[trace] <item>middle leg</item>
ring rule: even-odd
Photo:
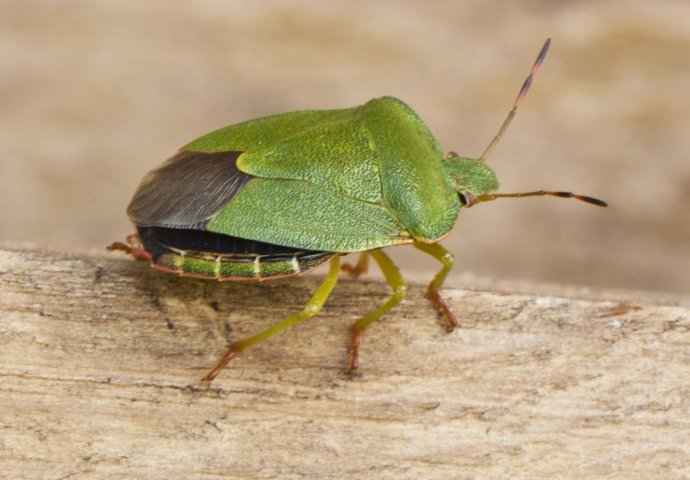
[[[359,366],[359,349],[363,332],[368,326],[394,307],[402,301],[406,294],[407,288],[403,279],[397,267],[390,258],[381,250],[373,250],[367,253],[376,261],[390,286],[393,290],[393,296],[375,310],[357,321],[352,326],[351,349],[351,356],[349,370],[350,373],[356,373]]]

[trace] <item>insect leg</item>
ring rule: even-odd
[[[428,293],[434,305],[437,309],[445,318],[447,325],[447,330],[451,331],[459,325],[457,320],[440,294],[440,290],[447,275],[453,266],[454,258],[450,252],[438,243],[428,243],[414,242],[412,246],[430,255],[442,263],[443,267],[436,275],[428,286]]]
[[[373,250],[368,252],[372,256],[379,266],[387,281],[393,290],[393,296],[375,310],[357,321],[352,326],[351,349],[351,357],[349,369],[350,374],[357,371],[359,364],[358,352],[363,332],[368,326],[402,301],[406,294],[407,288],[403,279],[397,267],[390,258],[390,257],[380,250]]]
[[[316,290],[311,298],[300,312],[287,318],[267,329],[250,337],[234,342],[223,357],[218,363],[203,379],[205,381],[210,381],[214,379],[227,364],[245,349],[268,338],[277,333],[315,315],[319,312],[329,296],[337,281],[340,263],[340,255],[335,255],[330,262],[330,266],[328,274],[320,286]]]
[[[348,273],[351,277],[356,278],[363,274],[367,273],[368,269],[369,261],[369,256],[368,252],[361,252],[355,265],[353,266],[348,263],[344,263],[341,268],[344,271]]]
[[[151,254],[144,250],[139,239],[138,235],[136,233],[126,236],[126,244],[121,242],[114,242],[109,246],[105,248],[110,251],[122,251],[133,256],[138,260],[142,260],[151,261]]]

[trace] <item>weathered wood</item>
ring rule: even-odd
[[[387,297],[388,287],[378,282],[343,280],[320,315],[240,355],[208,388],[199,381],[224,351],[228,338],[255,332],[299,309],[319,280],[313,277],[261,284],[222,284],[178,278],[149,270],[145,264],[116,256],[0,250],[0,464],[5,478],[144,478],[148,479],[273,478],[405,479],[490,478],[688,478],[690,468],[690,308],[681,302],[574,297],[570,295],[528,294],[447,288],[445,295],[463,327],[447,335],[418,285],[411,288],[407,300],[365,334],[361,355],[363,377],[351,380],[343,373],[347,355],[348,325]]]

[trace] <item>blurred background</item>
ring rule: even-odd
[[[250,2],[210,0],[188,1],[0,1],[0,245],[32,245],[72,251],[98,251],[132,231],[124,211],[141,177],[191,139],[219,127],[260,116],[299,109],[352,107],[380,95],[400,96],[420,114],[445,149],[477,157],[498,129],[545,38],[553,37],[552,49],[517,117],[489,160],[507,192],[544,188],[570,190],[606,199],[611,207],[602,209],[570,200],[550,199],[503,200],[462,211],[457,227],[443,243],[456,254],[456,274],[506,280],[514,279],[582,285],[593,290],[605,288],[641,289],[687,294],[690,280],[690,1],[423,1],[307,0]],[[408,246],[394,251],[409,281],[422,282],[438,267],[433,260]]]

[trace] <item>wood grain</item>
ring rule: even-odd
[[[599,294],[598,298],[579,298],[573,294],[519,293],[449,288],[444,292],[463,327],[447,335],[419,286],[412,285],[405,303],[365,333],[361,354],[363,377],[350,380],[344,373],[347,357],[348,326],[390,294],[382,282],[342,280],[320,315],[242,354],[209,387],[199,382],[233,338],[255,332],[299,309],[319,281],[312,277],[261,284],[222,284],[184,279],[151,271],[145,264],[113,255],[64,254],[24,250],[0,250],[0,478],[141,478],[152,479],[273,478],[406,479],[489,478],[688,478],[690,474],[690,309],[683,302],[634,300]]]

